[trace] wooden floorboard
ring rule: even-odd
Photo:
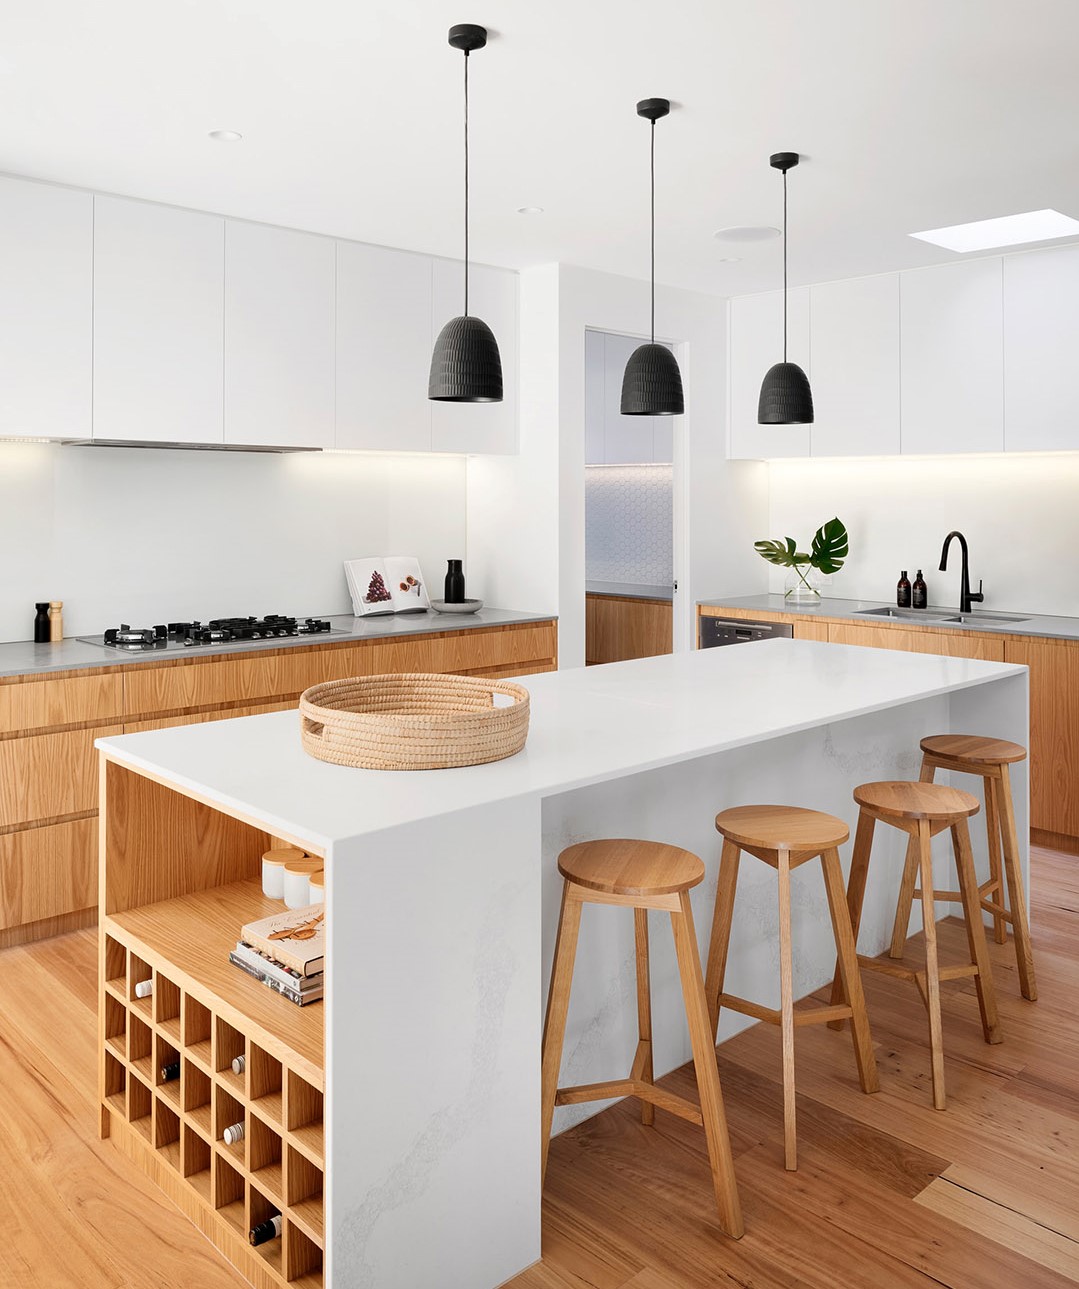
[[[1056,1289],[1079,1279],[1079,858],[1036,849],[1032,858],[1032,918],[1040,997],[1033,1005],[1019,997],[1011,945],[991,945],[1005,1041],[991,1048],[983,1042],[972,982],[953,981],[942,989],[949,1104],[944,1113],[932,1109],[925,1010],[911,985],[867,974],[866,985],[882,1091],[868,1098],[859,1089],[849,1035],[817,1027],[797,1030],[799,1171],[783,1170],[781,1063],[776,1028],[756,1025],[718,1050],[746,1225],[742,1241],[727,1240],[716,1221],[703,1134],[691,1124],[658,1111],[654,1129],[641,1126],[635,1101],[622,1102],[558,1138],[552,1145],[544,1203],[543,1261],[512,1280],[508,1289]],[[0,1202],[6,1215],[0,1249],[2,1289],[233,1289],[244,1282],[124,1155],[96,1136],[96,932],[86,931],[0,952],[5,987],[0,1002]],[[966,950],[962,926],[949,920],[939,926],[942,956],[962,958]],[[662,1080],[673,1092],[694,1094],[688,1066]],[[907,945],[914,959],[921,950],[917,937]]]

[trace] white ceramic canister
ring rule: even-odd
[[[306,859],[305,852],[295,847],[279,847],[265,852],[262,857],[262,891],[268,898],[280,900],[284,898],[284,869],[288,862]]]
[[[312,905],[324,903],[325,897],[325,884],[324,871],[320,870],[310,874],[308,880],[309,893],[307,902]]]
[[[286,862],[283,872],[283,893],[286,906],[291,909],[303,908],[310,904],[309,893],[309,879],[312,873],[321,871],[323,860],[317,859],[305,858]]]

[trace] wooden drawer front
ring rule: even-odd
[[[216,661],[197,661],[183,665],[156,667],[146,666],[130,672],[126,675],[124,715],[132,717],[186,708],[220,706],[245,700],[256,701],[300,692],[324,677],[326,653],[295,649],[286,653],[264,656],[248,656]]]
[[[11,826],[96,809],[98,794],[97,759],[93,745],[96,738],[121,733],[121,726],[115,725],[52,734],[36,735],[0,741],[0,826]]]
[[[97,896],[97,846],[98,822],[95,817],[0,835],[0,929],[26,924],[95,906]]]
[[[117,718],[123,712],[123,677],[120,673],[105,672],[97,675],[78,677],[20,681],[0,685],[0,734]]]
[[[793,625],[795,639],[807,639],[826,642],[830,641],[829,628],[827,623],[795,621]]]
[[[993,661],[1004,661],[1004,643],[998,638],[959,636],[944,632],[936,633],[842,625],[830,625],[828,637],[830,642]]]
[[[359,675],[373,675],[396,672],[477,673],[489,670],[503,675],[522,674],[530,670],[550,670],[557,660],[553,623],[515,630],[469,631],[435,639],[420,637],[398,641],[390,640],[326,652],[327,672],[323,679],[338,679]]]
[[[1030,760],[1031,824],[1033,828],[1079,838],[1079,794],[1076,790],[1076,781],[1079,776],[1079,645],[1024,639],[1005,639],[1005,660],[1029,666],[1030,708]]]
[[[122,730],[126,734],[203,722],[257,715],[296,708],[297,704],[294,699],[271,703],[184,715],[177,715],[125,723]]]

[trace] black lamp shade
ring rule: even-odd
[[[669,349],[660,344],[644,343],[633,352],[626,365],[623,378],[620,410],[623,415],[681,415],[685,411],[681,375],[676,359]]]
[[[771,367],[765,375],[759,397],[758,424],[812,424],[814,420],[812,392],[806,374],[798,364],[790,362],[780,362]]]
[[[428,396],[430,400],[454,402],[500,402],[503,398],[502,366],[497,342],[491,329],[479,318],[472,316],[458,316],[446,323],[436,340],[431,361]]]

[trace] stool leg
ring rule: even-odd
[[[916,841],[912,835],[909,841],[889,952],[891,958],[898,959],[903,957],[905,942],[908,936],[910,917],[919,864]],[[919,782],[932,783],[935,777],[935,766],[930,763],[927,756],[923,756]]]
[[[705,990],[713,1036],[717,1035],[720,1010],[720,998],[723,991],[741,849],[726,837],[723,843],[708,957]]]
[[[861,978],[849,913],[845,898],[838,849],[823,852],[821,859],[829,907],[836,945],[839,968],[847,1003],[852,1009],[851,1023],[855,1055],[862,1091],[871,1093],[879,1090],[878,1072],[873,1050]]]
[[[639,1043],[631,1077],[650,1084],[654,1082],[650,994],[649,950],[647,909],[637,907],[634,911]],[[654,1105],[647,1101],[641,1101],[641,1123],[649,1127],[654,1124]]]
[[[945,1091],[938,951],[937,943],[931,847],[931,835],[928,821],[922,818],[918,823],[917,844],[926,954],[926,984],[925,997],[929,1021],[934,1108],[940,1110],[945,1109]]]
[[[1031,1001],[1037,1000],[1037,989],[1026,901],[1019,859],[1018,842],[1011,791],[1009,769],[1004,766],[997,788],[1005,872],[1007,877],[1009,902],[1022,996]]]
[[[856,946],[865,889],[870,855],[876,820],[863,810],[859,815],[847,891],[847,902],[853,938]],[[840,971],[837,963],[830,1000],[832,1005],[838,1005],[844,1001]],[[828,1021],[829,1028],[841,1031],[844,1021]]]
[[[985,814],[989,860],[990,879],[993,885],[994,903],[1003,906],[1005,894],[1001,860],[1001,838],[1002,830],[997,789],[999,769],[996,774],[983,776],[985,795]],[[993,913],[994,940],[999,945],[1007,942],[1006,920],[998,913]]]
[[[689,895],[685,890],[680,895],[680,912],[670,912],[694,1061],[714,1189],[721,1224],[729,1235],[740,1239],[744,1230],[715,1051],[714,1032],[710,1030],[708,1012]]]
[[[567,880],[564,887],[546,1014],[542,1045],[541,1180],[545,1175],[562,1052],[582,906]]]
[[[794,1048],[794,1010],[790,897],[790,851],[781,847],[777,853],[779,924],[781,1012],[780,1019],[782,1042],[784,1119],[784,1147],[785,1167],[789,1172],[797,1169],[795,1057]]]
[[[995,987],[985,934],[979,889],[974,867],[967,820],[962,819],[951,829],[958,873],[971,960],[978,967],[975,980],[985,1040],[989,1043],[1000,1043],[1002,1038],[997,1010]]]

